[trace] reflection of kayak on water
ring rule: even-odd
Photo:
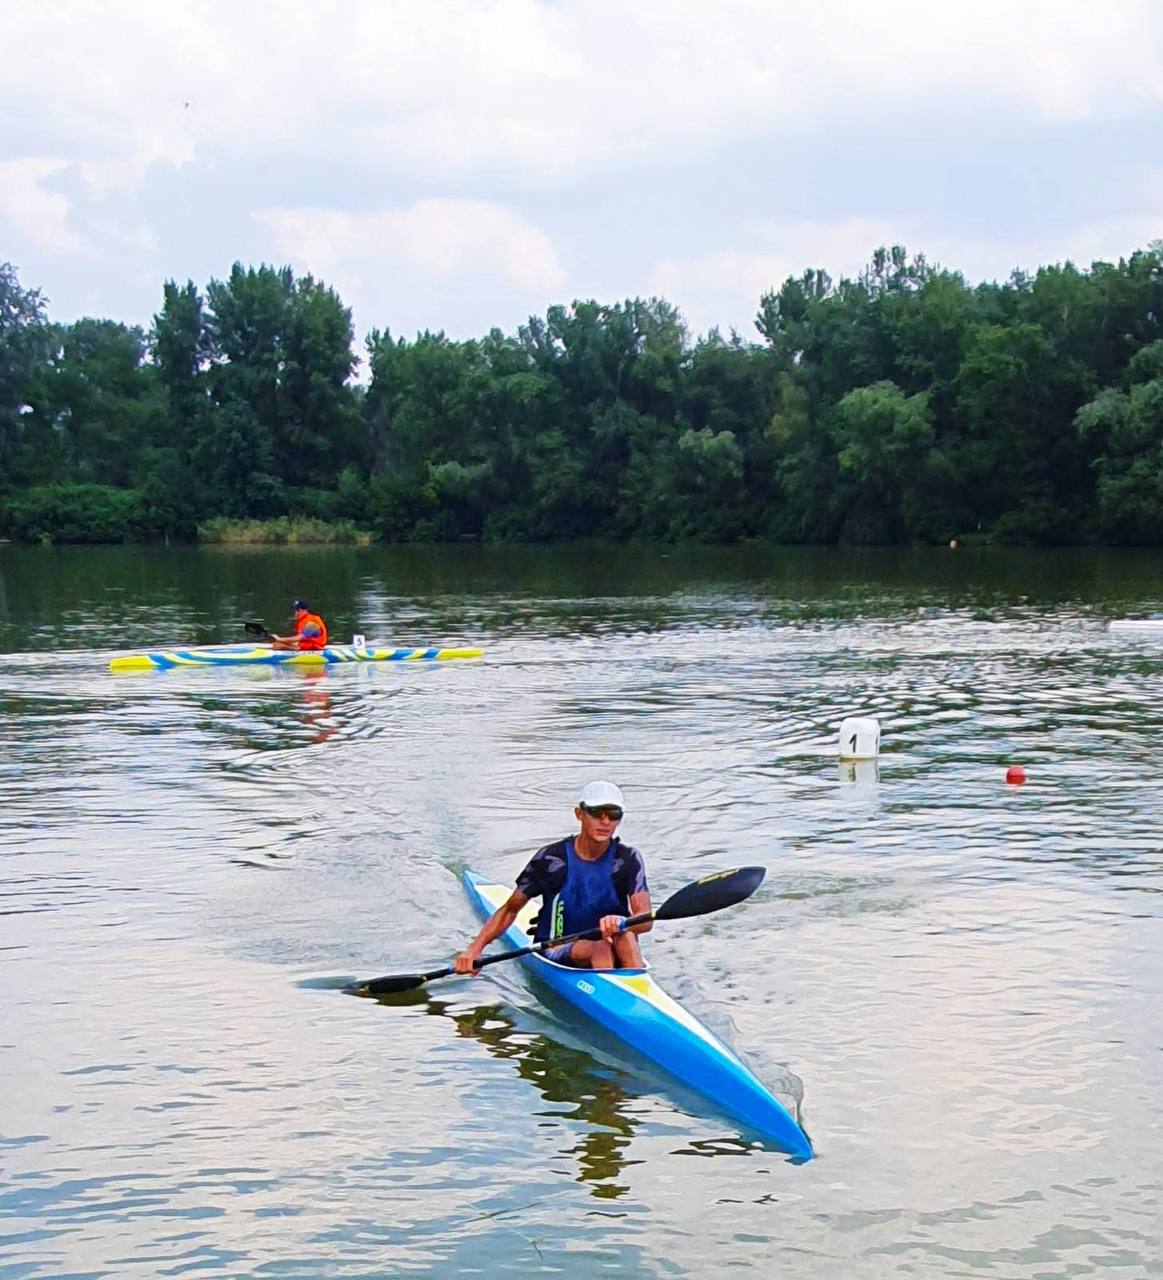
[[[811,1159],[813,1152],[808,1136],[779,1100],[756,1077],[735,1052],[664,991],[652,978],[649,968],[599,971],[564,966],[533,952],[521,959],[524,966],[572,1005],[686,1085],[769,1138],[784,1151],[801,1160]],[[513,890],[465,870],[462,880],[471,902],[482,919],[488,919]],[[531,901],[501,939],[514,949],[528,945],[526,931],[537,904]]]
[[[266,666],[320,667],[345,663],[438,661],[480,658],[484,650],[476,647],[425,647],[329,646],[319,651],[303,651],[276,649],[267,645],[232,644],[140,653],[116,658],[110,662],[110,669],[123,672],[167,670],[180,667]]]

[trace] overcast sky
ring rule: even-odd
[[[235,262],[288,264],[330,282],[353,309],[358,344],[372,325],[409,337],[428,327],[461,339],[516,326],[556,302],[662,295],[681,309],[693,334],[734,327],[750,340],[760,293],[810,266],[853,275],[878,244],[898,242],[977,281],[1060,260],[1116,259],[1163,236],[1163,4],[1158,0],[851,0],[285,0],[281,3],[0,0],[0,256],[47,296],[53,320],[93,315],[148,325],[167,277],[203,285]]]

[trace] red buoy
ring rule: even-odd
[[[1007,770],[1006,777],[1007,783],[1014,784],[1023,784],[1026,780],[1026,773],[1024,768],[1020,765],[1010,765]]]

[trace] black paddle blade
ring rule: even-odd
[[[246,634],[256,637],[266,637],[270,635],[267,629],[261,624],[255,621],[246,621],[243,625]]]
[[[387,975],[352,984],[348,989],[352,994],[363,996],[377,996],[403,993],[417,988],[434,979],[450,976],[456,971],[450,967],[422,973]]]
[[[419,988],[427,981],[427,975],[418,974],[384,976],[348,986],[344,990],[356,996],[378,996],[402,993]]]
[[[715,873],[685,886],[669,898],[653,913],[656,920],[672,920],[708,914],[734,905],[747,899],[758,889],[766,874],[766,867],[751,866]]]

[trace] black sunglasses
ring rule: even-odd
[[[590,806],[583,804],[582,809],[591,816],[600,819],[607,819],[619,823],[623,817],[623,810],[617,806]]]

